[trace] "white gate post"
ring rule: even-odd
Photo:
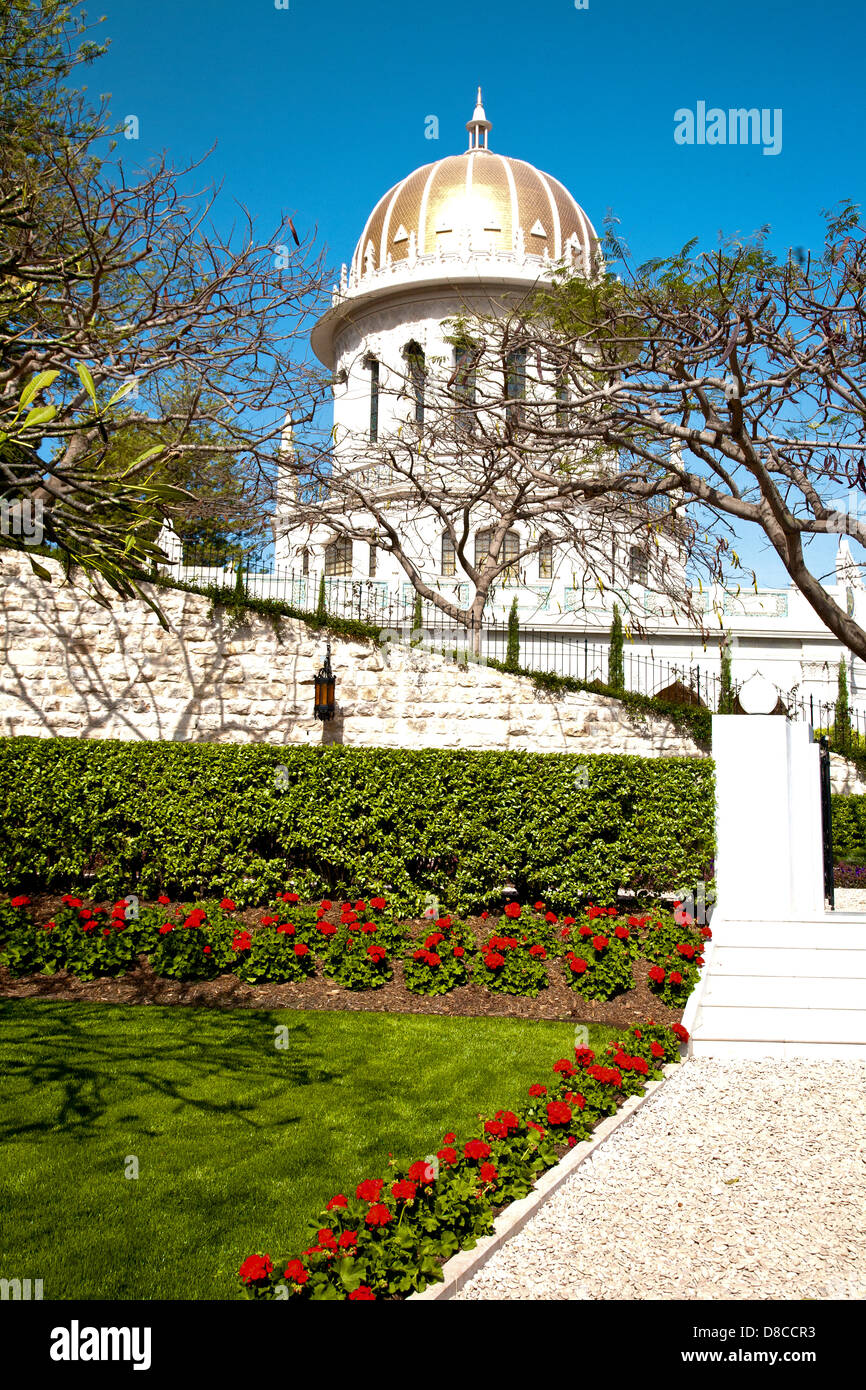
[[[716,768],[717,910],[726,921],[782,921],[824,912],[822,836],[818,745],[812,742],[809,724],[790,722],[780,715],[714,715],[712,723],[713,756]]]

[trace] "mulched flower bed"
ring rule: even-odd
[[[549,984],[536,998],[495,993],[475,983],[458,986],[445,995],[425,996],[409,991],[404,984],[402,961],[394,960],[394,978],[374,990],[344,990],[318,968],[316,975],[296,982],[247,984],[232,974],[221,974],[216,979],[183,981],[157,976],[142,955],[136,968],[120,976],[106,976],[86,981],[61,970],[52,975],[37,973],[14,977],[5,966],[0,966],[0,998],[49,998],[57,1000],[122,1004],[169,1005],[222,1008],[366,1011],[473,1017],[501,1017],[594,1023],[622,1028],[650,1019],[667,1026],[681,1020],[683,1008],[667,1006],[648,986],[649,961],[638,958],[634,964],[635,987],[609,1001],[588,1000],[564,982],[557,961],[547,961]],[[63,900],[60,894],[38,894],[31,899],[35,915],[40,921],[59,912]],[[254,928],[261,922],[262,908],[238,910],[234,915],[239,927]],[[480,944],[490,934],[491,922],[478,916],[465,919]],[[428,918],[406,923],[413,936],[421,938],[432,929]]]

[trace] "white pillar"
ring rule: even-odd
[[[811,917],[824,911],[821,803],[818,745],[812,742],[810,726],[777,715],[713,716],[713,755],[716,769],[717,907],[724,920],[777,921]]]

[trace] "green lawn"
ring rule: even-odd
[[[384,1169],[390,1151],[400,1163],[425,1156],[447,1130],[473,1127],[478,1113],[514,1105],[574,1043],[570,1024],[365,1013],[215,1010],[91,1005],[28,1000],[0,1002],[0,1231],[0,1277],[43,1279],[45,1298],[223,1298],[237,1295],[235,1272],[244,1255],[259,1248],[281,1256],[301,1251],[306,1221],[330,1195]],[[138,1180],[123,1176],[129,1155],[138,1158]],[[288,1049],[275,1047],[275,1028],[288,1027]],[[613,1030],[592,1029],[596,1042]]]

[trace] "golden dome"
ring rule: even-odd
[[[417,257],[460,252],[486,256],[519,252],[556,262],[573,252],[587,268],[594,264],[596,237],[590,221],[565,187],[557,180],[527,162],[494,153],[486,147],[489,128],[478,91],[478,103],[469,125],[470,147],[464,154],[446,157],[415,170],[386,193],[372,211],[354,253],[351,270],[353,278]]]

